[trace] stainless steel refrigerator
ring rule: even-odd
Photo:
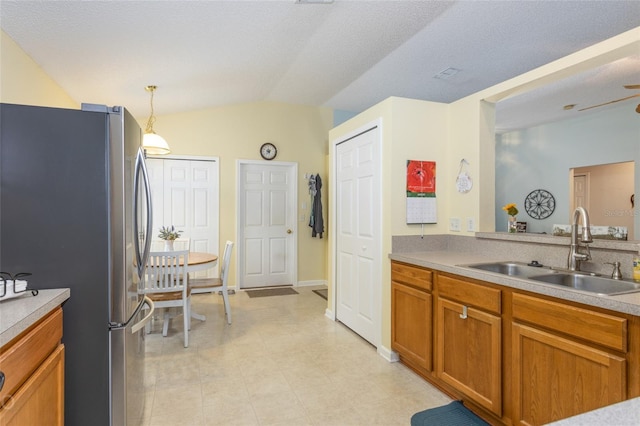
[[[144,412],[144,326],[154,305],[142,296],[144,269],[150,246],[151,202],[139,125],[125,108],[86,104],[77,110],[6,104],[0,105],[0,270],[10,273],[29,272],[28,288],[39,289],[69,287],[71,297],[63,305],[63,343],[66,349],[65,368],[65,424],[69,426],[103,425],[128,426],[139,424]]]

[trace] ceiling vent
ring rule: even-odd
[[[455,68],[450,67],[446,69],[433,76],[433,78],[444,80],[450,79],[451,78],[458,74],[462,70]]]

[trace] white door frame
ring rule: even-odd
[[[290,214],[292,219],[291,227],[294,237],[292,243],[293,245],[291,257],[293,287],[297,286],[298,282],[298,264],[297,260],[298,242],[298,224],[297,217],[298,195],[298,163],[294,162],[253,160],[237,159],[236,176],[236,218],[236,248],[236,260],[237,289],[244,289],[242,281],[243,278],[241,260],[244,255],[244,237],[241,225],[240,215],[242,214],[241,209],[243,205],[241,198],[242,178],[242,170],[244,165],[258,164],[262,166],[267,166],[271,165],[289,168],[293,176],[293,187],[291,197],[292,201]]]
[[[329,184],[330,202],[330,223],[337,224],[337,190],[336,186],[337,178],[337,153],[338,145],[369,131],[377,127],[379,130],[379,151],[380,170],[382,171],[383,130],[381,117],[355,130],[340,136],[330,142],[331,156],[333,160],[330,170],[330,180]],[[336,226],[330,226],[330,253],[329,255],[332,260],[331,265],[332,289],[332,309],[327,309],[325,315],[336,322],[337,319],[337,308],[338,298],[337,283],[338,273],[336,265],[338,252],[337,241],[338,238]],[[382,276],[383,270],[382,263],[384,256],[380,252],[380,260],[377,272],[380,280],[376,303],[378,306],[379,314],[376,319],[376,327],[378,331],[376,346],[379,353],[382,346],[383,339],[382,320]],[[383,246],[383,238],[382,233],[384,227],[382,217],[381,218],[378,231],[378,246],[381,250]],[[382,188],[378,188],[381,192],[379,207],[378,210],[382,216]],[[379,179],[383,182],[384,175],[382,173]]]

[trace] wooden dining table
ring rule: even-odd
[[[202,252],[189,252],[188,262],[187,269],[188,272],[195,272],[205,270],[212,268],[217,264],[218,256],[210,253]],[[181,261],[181,266],[183,263]]]

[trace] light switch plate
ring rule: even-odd
[[[473,217],[467,217],[467,231],[470,232],[474,232],[475,230],[475,221]]]

